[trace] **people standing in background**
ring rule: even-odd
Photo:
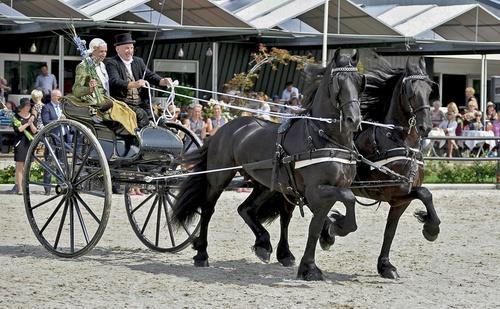
[[[437,100],[433,102],[433,107],[435,108],[431,110],[431,119],[433,127],[438,127],[440,123],[446,119],[445,114],[440,110],[441,104],[441,102]]]
[[[298,99],[299,95],[299,89],[293,86],[293,82],[290,81],[286,83],[286,88],[283,90],[281,98],[286,102],[290,101],[293,95],[294,93]]]
[[[5,103],[5,95],[7,91],[11,90],[7,83],[7,80],[1,76],[0,77],[0,103]]]
[[[15,135],[14,161],[16,162],[15,171],[15,180],[17,187],[17,193],[22,195],[22,189],[24,165],[29,147],[31,142],[32,136],[37,133],[36,120],[35,116],[30,113],[31,109],[31,104],[28,98],[24,98],[20,100],[19,108],[19,112],[14,115],[13,124]]]
[[[260,102],[259,104],[260,104],[259,108],[257,110],[263,113],[256,114],[258,117],[263,119],[266,120],[271,120],[270,114],[269,114],[271,111],[270,106],[267,102],[267,97],[265,94],[261,93],[260,92],[257,96],[257,100],[261,101]]]
[[[43,97],[43,92],[39,90],[36,89],[31,92],[31,99],[33,106],[31,112],[35,117],[38,131],[39,131],[44,128],[43,127],[43,122],[41,118],[41,112],[44,105],[42,101]]]
[[[477,99],[475,96],[475,89],[472,87],[467,87],[465,90],[465,102],[464,106],[467,107],[468,107],[469,102],[474,101],[476,102],[476,106],[477,104]]]
[[[62,110],[60,104],[61,93],[59,89],[54,89],[51,93],[51,98],[50,102],[44,105],[41,111],[41,118],[44,126],[45,126],[52,122],[60,119],[62,115]],[[50,173],[45,170],[43,176],[44,184],[51,184],[51,177]],[[44,156],[47,162],[51,160],[50,156],[47,149],[45,149]],[[46,195],[50,195],[51,187],[46,185],[44,188]]]
[[[497,112],[495,108],[495,104],[491,101],[487,103],[487,113],[486,111],[487,116],[486,116],[488,121],[492,122],[496,120],[496,118]]]
[[[189,124],[190,128],[199,138],[203,140],[206,136],[207,130],[207,125],[205,121],[203,121],[202,116],[202,105],[200,104],[196,104],[193,109],[193,113],[192,118],[189,119]]]
[[[49,96],[52,90],[56,89],[58,87],[57,82],[57,80],[54,74],[49,73],[48,67],[45,63],[40,69],[40,74],[36,77],[35,88],[43,92],[43,96]]]

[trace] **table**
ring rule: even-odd
[[[492,140],[468,140],[462,141],[464,145],[471,150],[475,148],[476,147],[481,147],[481,148],[486,144],[491,146],[495,144],[495,139],[490,139]],[[465,130],[462,131],[462,136],[467,137],[493,137],[494,135],[495,134],[491,131],[466,130]]]

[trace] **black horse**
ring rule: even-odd
[[[323,76],[306,109],[304,116],[333,119],[333,123],[309,118],[295,119],[288,128],[252,117],[240,117],[230,122],[217,131],[194,156],[186,159],[186,164],[194,164],[194,171],[203,171],[242,165],[240,172],[246,175],[254,182],[255,186],[252,193],[238,209],[249,225],[251,215],[248,211],[271,197],[275,192],[268,189],[274,187],[287,195],[293,194],[305,201],[314,215],[310,224],[307,244],[298,272],[298,278],[309,280],[323,280],[322,272],[315,264],[315,249],[325,219],[332,205],[339,200],[346,205],[346,220],[334,226],[338,233],[346,234],[357,229],[354,210],[355,197],[349,187],[356,174],[355,160],[349,160],[352,156],[353,132],[358,129],[361,120],[359,97],[364,88],[365,77],[357,72],[358,52],[352,55],[343,55],[337,50],[332,61],[327,68],[317,68],[311,70]],[[199,237],[194,241],[193,248],[198,251],[194,259],[195,266],[208,266],[207,241],[208,225],[218,198],[234,176],[237,170],[228,170],[215,173],[188,176],[182,184],[174,209],[173,219],[179,225],[188,222],[201,210],[201,225]],[[250,227],[259,235],[254,251],[264,259],[270,255],[269,235],[258,221]],[[318,161],[311,162],[305,158],[317,157]],[[324,139],[323,135],[329,137],[334,143]]]
[[[425,63],[422,57],[417,65],[408,62],[405,69],[395,69],[383,63],[376,69],[367,74],[367,85],[362,97],[361,109],[365,119],[381,123],[392,124],[398,129],[391,129],[374,126],[364,126],[363,130],[355,136],[355,144],[359,153],[379,166],[383,166],[400,175],[406,177],[407,182],[403,182],[399,179],[395,180],[393,175],[363,163],[359,163],[353,191],[355,195],[388,202],[391,207],[388,215],[382,250],[378,260],[377,268],[380,275],[387,278],[398,278],[397,270],[389,261],[389,252],[399,219],[412,200],[419,199],[424,203],[427,211],[420,211],[415,213],[418,220],[424,223],[423,234],[427,240],[432,241],[438,237],[440,221],[436,213],[429,190],[421,186],[424,173],[422,155],[419,150],[420,138],[426,136],[432,127],[429,102],[434,101],[439,95],[439,90],[436,84],[430,80],[425,72]],[[256,217],[261,221],[271,221],[279,214],[281,222],[281,236],[277,253],[278,260],[287,267],[295,259],[288,249],[287,228],[295,206],[285,201],[283,195],[275,194],[272,198],[257,206]],[[336,231],[335,224],[345,217],[334,211],[325,222],[320,239],[320,243],[323,249],[327,249],[334,243],[335,235],[343,236]],[[391,181],[400,182],[395,186]]]

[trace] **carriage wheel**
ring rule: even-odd
[[[172,224],[172,207],[177,198],[178,190],[182,178],[177,179],[161,180],[147,185],[137,186],[147,193],[143,196],[130,195],[129,189],[136,185],[130,185],[126,187],[125,194],[125,199],[126,211],[131,225],[138,238],[148,247],[155,251],[176,253],[187,247],[194,239],[198,234],[200,224],[199,222],[200,216],[197,214],[191,224],[183,226],[177,230]],[[174,124],[168,123],[167,127],[174,130],[183,139],[183,154],[193,151],[201,147],[201,142],[196,135],[182,126]],[[169,171],[178,170],[182,170],[183,173],[190,171],[178,164],[178,160],[169,167]]]
[[[102,236],[108,220],[111,204],[111,178],[109,168],[103,151],[97,139],[87,127],[75,121],[64,119],[49,124],[36,135],[30,146],[26,160],[23,185],[25,208],[31,228],[42,245],[53,254],[62,257],[71,258],[83,255],[92,249]],[[44,188],[50,188],[53,193],[49,196],[36,194],[44,191]],[[47,175],[44,180],[43,174]],[[41,152],[36,150],[42,148]]]

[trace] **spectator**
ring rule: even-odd
[[[10,87],[8,87],[7,80],[0,76],[0,103],[5,103],[5,97],[6,91],[9,91],[10,89]]]
[[[193,131],[199,138],[203,140],[206,136],[207,125],[205,121],[203,121],[202,116],[202,105],[200,104],[196,104],[193,109],[192,119],[191,117],[189,120],[189,124],[191,131]]]
[[[457,122],[455,119],[455,114],[452,112],[448,112],[447,115],[447,119],[442,122],[439,126],[440,129],[444,132],[446,136],[456,136],[455,131],[457,127]],[[455,141],[453,140],[448,140],[447,143],[447,151],[448,157],[452,157],[452,153],[453,149],[458,149],[458,148]]]
[[[462,115],[459,113],[458,108],[455,102],[450,102],[447,106],[448,113],[450,112],[454,113],[454,114],[456,118],[457,126],[456,133],[455,131],[456,136],[460,136],[463,134],[461,134],[464,125]]]
[[[31,109],[31,104],[28,98],[24,98],[20,100],[19,108],[19,112],[14,115],[13,121],[13,125],[15,133],[15,140],[14,159],[16,163],[15,172],[15,176],[17,188],[17,194],[22,194],[22,188],[24,164],[31,141],[30,135],[31,136],[37,133],[36,120],[35,116],[30,113]]]
[[[37,128],[38,131],[42,130],[44,125],[41,116],[41,112],[44,105],[42,101],[43,95],[42,91],[36,89],[31,92],[31,99],[33,104],[34,104],[32,109],[31,112],[35,117]]]
[[[496,118],[492,123],[492,130],[494,134],[494,136],[500,136],[500,113],[498,113],[496,114]]]
[[[465,90],[465,106],[468,107],[469,103],[469,102],[474,101],[476,102],[476,107],[477,105],[477,100],[475,96],[475,89],[471,87],[467,87]]]
[[[41,111],[41,118],[44,126],[48,124],[61,118],[62,112],[60,105],[60,101],[61,93],[58,89],[54,89],[51,93],[51,98],[50,102],[44,105]],[[51,184],[51,175],[45,170],[43,176],[44,184]],[[51,160],[47,149],[44,150],[44,156],[47,163]],[[51,187],[49,186],[44,186],[45,195],[50,195]]]
[[[207,122],[207,130],[209,135],[214,135],[219,128],[223,126],[226,122],[226,121],[222,115],[222,107],[218,104],[214,104],[213,109],[214,117]]]
[[[440,123],[446,119],[445,114],[440,110],[441,106],[441,102],[437,100],[433,102],[433,106],[434,108],[435,109],[431,110],[431,119],[433,127],[438,127]]]
[[[469,122],[468,126],[468,130],[475,130],[480,131],[478,130],[483,130],[483,125],[481,120],[482,114],[481,112],[477,111],[473,114],[474,119],[473,117]]]
[[[467,104],[467,112],[471,113],[475,112],[479,110],[477,101],[475,100],[470,100]]]
[[[293,82],[290,81],[286,83],[286,88],[283,90],[281,98],[286,102],[290,101],[291,97],[292,99],[292,94],[295,94],[297,97],[298,99],[299,93],[299,89],[293,86]]]
[[[56,89],[57,87],[57,81],[55,75],[49,73],[47,64],[45,64],[41,66],[40,70],[40,74],[36,77],[35,88],[39,90],[43,93],[42,97],[50,95],[52,90]]]
[[[487,103],[487,113],[486,111],[487,116],[487,120],[491,122],[495,121],[496,119],[497,113],[495,108],[495,104],[491,101]]]
[[[261,112],[263,112],[258,114],[258,117],[263,119],[266,120],[270,120],[270,110],[271,112],[270,106],[267,102],[266,96],[262,93],[259,93],[257,96],[257,100],[261,101],[260,102],[260,105],[258,109],[257,110]]]

